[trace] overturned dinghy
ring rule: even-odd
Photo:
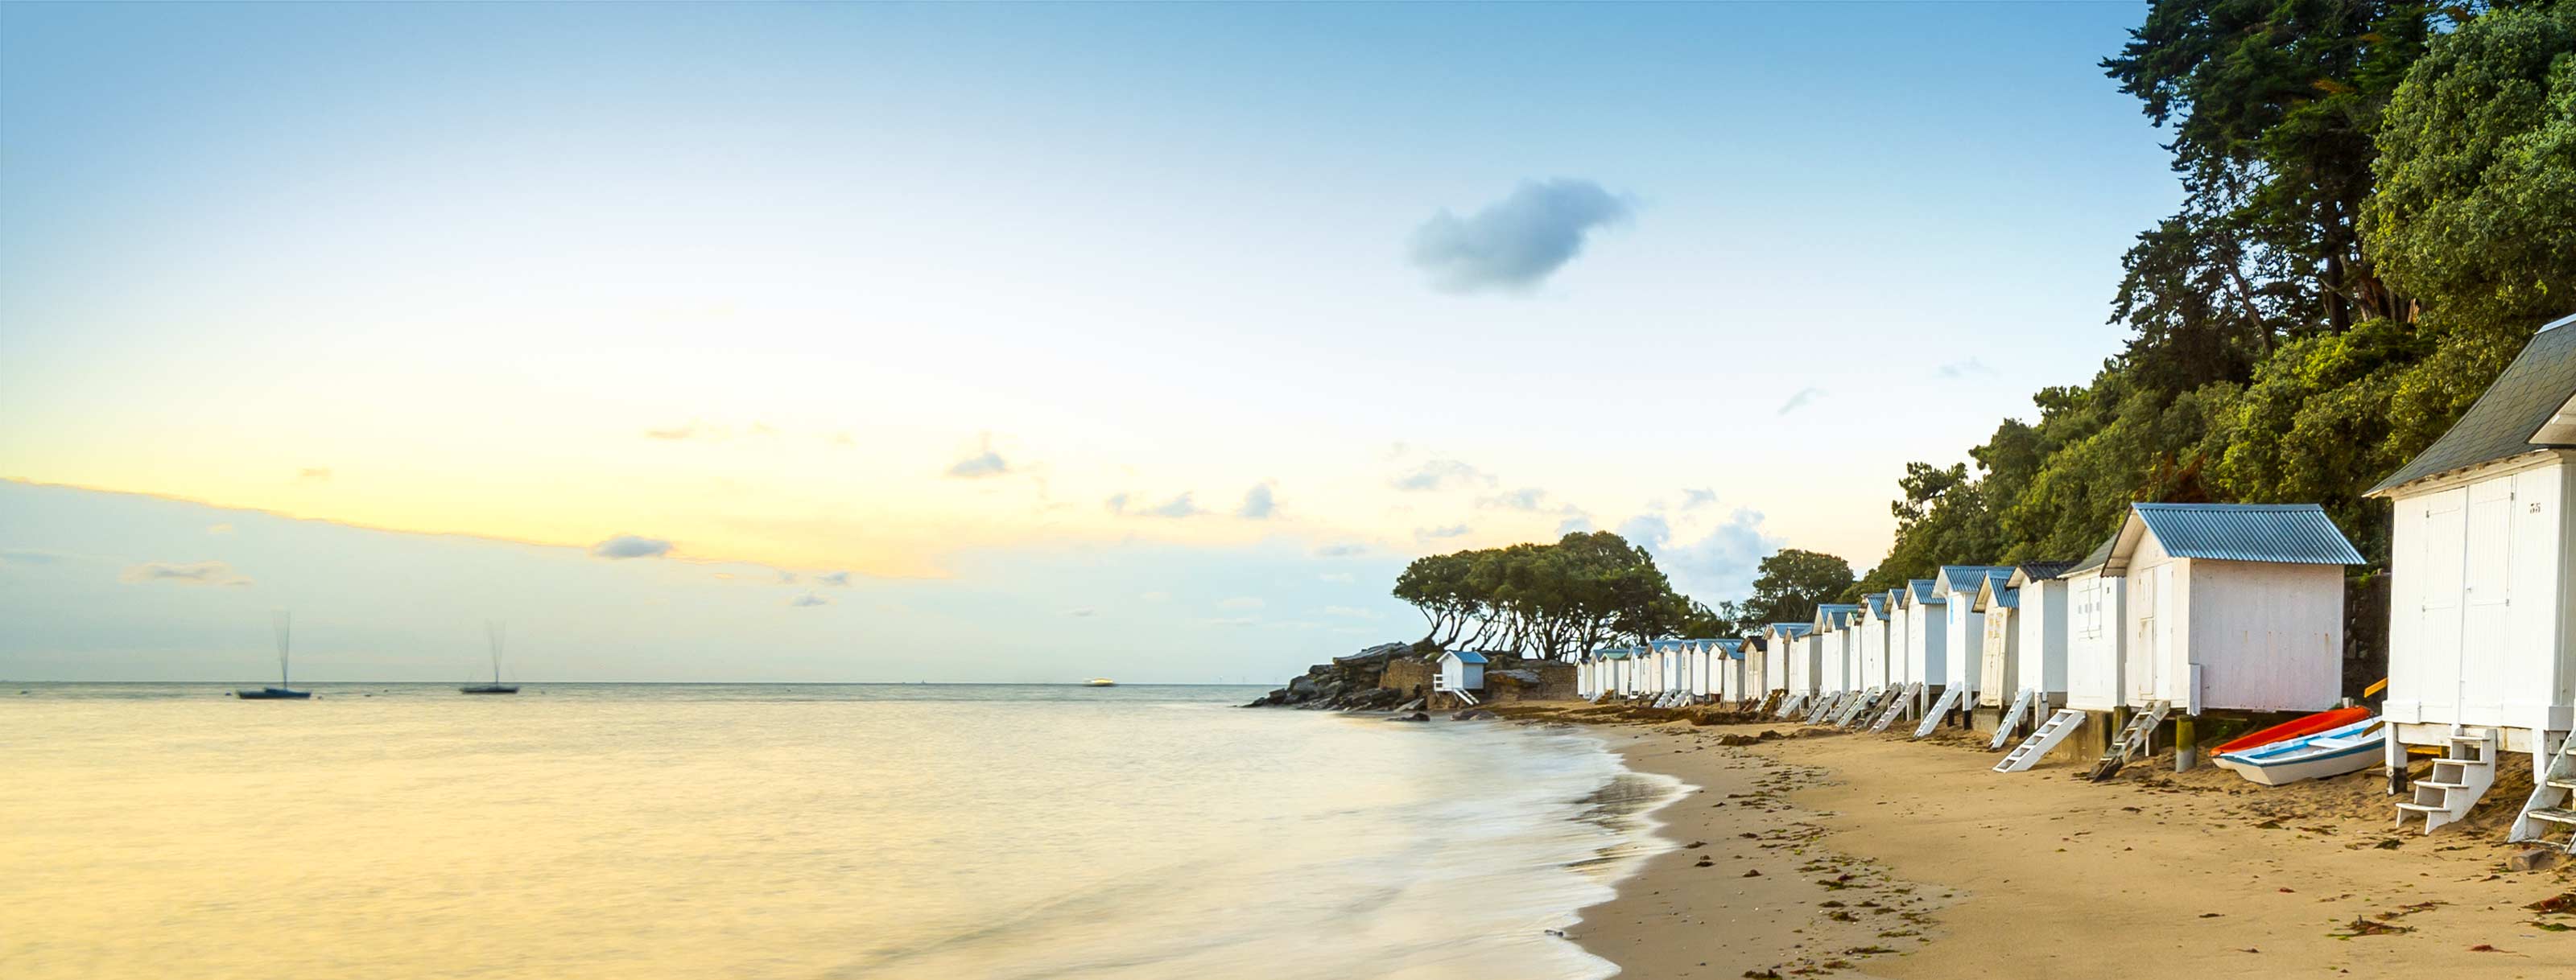
[[[2237,752],[2221,753],[2214,762],[2258,784],[2273,786],[2358,772],[2378,765],[2385,742],[2378,718],[2369,718],[2322,732],[2288,739]]]

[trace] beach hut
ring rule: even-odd
[[[1881,593],[1865,596],[1856,621],[1858,655],[1856,659],[1858,665],[1855,688],[1866,691],[1886,688],[1889,678],[1886,640],[1888,629],[1888,620],[1886,615],[1887,597]]]
[[[1944,691],[1933,712],[1942,715],[1951,710],[1964,710],[1972,705],[1983,675],[1984,615],[1975,609],[1976,599],[1989,575],[2009,571],[2008,567],[1955,565],[1941,567],[1932,582],[1943,608],[1942,629],[1943,670],[1937,674]]]
[[[1826,694],[1835,695],[1859,689],[1855,617],[1862,607],[1857,604],[1825,603],[1819,605],[1813,635],[1817,638],[1820,673],[1819,687]]]
[[[2576,818],[2565,783],[2576,783],[2576,762],[2564,754],[2567,733],[2576,727],[2576,525],[2567,512],[2576,495],[2576,316],[2544,327],[2457,423],[2414,459],[2373,487],[2366,495],[2392,502],[2388,689],[2382,712],[2387,722],[2393,791],[2403,778],[2404,744],[2443,746],[2457,762],[2436,765],[2436,780],[2457,788],[2414,787],[2415,801],[2399,813],[2425,815],[2427,831],[2465,815],[2493,780],[2498,752],[2531,753],[2536,788],[2511,831],[2513,841],[2567,831]]]
[[[1902,596],[1906,610],[1906,670],[1908,682],[1924,685],[1915,699],[1916,711],[1928,711],[1933,701],[1940,695],[1948,675],[1946,655],[1947,605],[1932,579],[1913,579],[1902,589]]]
[[[1757,702],[1767,697],[1772,688],[1771,683],[1773,678],[1771,650],[1767,630],[1742,637],[1739,649],[1745,658],[1743,700]]]
[[[2364,560],[2318,505],[2136,503],[2131,508],[2104,564],[2104,574],[2127,579],[2129,600],[2117,622],[2129,641],[2122,670],[2128,705],[2139,707],[2170,706],[2196,714],[2209,710],[2270,712],[2331,707],[2342,690],[2344,568]]]
[[[2001,710],[2019,695],[2019,633],[2016,621],[2020,591],[2009,585],[2010,571],[1996,570],[1986,576],[1970,605],[1982,622],[1980,673],[1974,704],[1978,707],[1997,709],[1998,728],[2002,725]]]
[[[1814,629],[1809,623],[1773,623],[1769,635],[1775,656],[1771,658],[1779,672],[1779,683],[1775,689],[1787,691],[1792,699],[1814,693],[1818,665],[1815,655],[1816,646],[1806,641]]]
[[[1468,692],[1481,691],[1484,687],[1483,671],[1488,659],[1478,651],[1443,651],[1438,661],[1438,683],[1436,690],[1447,692]]]
[[[2068,614],[2065,628],[2067,707],[2090,712],[2110,712],[2125,703],[2122,671],[2125,646],[2120,624],[2126,602],[2126,579],[2103,574],[2116,537],[2106,541],[2061,576],[2068,590]]]
[[[2005,585],[2017,593],[2012,619],[2016,634],[2015,695],[2028,692],[2030,703],[2022,719],[2005,719],[2004,727],[2046,717],[2055,705],[2064,704],[2067,688],[2067,634],[2064,626],[2068,613],[2067,584],[2060,576],[2076,562],[2039,562],[2017,565]]]
[[[1745,643],[1740,639],[1720,639],[1713,641],[1718,655],[1722,658],[1718,664],[1716,696],[1722,701],[1739,701],[1747,697]]]
[[[1716,668],[1722,660],[1714,639],[1703,638],[1689,641],[1693,671],[1692,693],[1698,698],[1710,698],[1715,696],[1717,691]]]

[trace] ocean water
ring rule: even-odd
[[[1490,723],[1405,724],[1324,713],[1233,709],[1257,688],[928,685],[531,685],[520,696],[467,698],[442,685],[318,685],[314,702],[235,702],[218,685],[44,684],[0,690],[0,977],[917,978],[1557,978],[1606,976],[1611,967],[1552,935],[1660,842],[1650,812],[1678,792],[1669,779],[1628,773],[1598,740],[1576,731]]]

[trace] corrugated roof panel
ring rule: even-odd
[[[2519,455],[2548,446],[2576,445],[2564,432],[2549,427],[2553,416],[2576,395],[2576,315],[2544,326],[2456,424],[2409,463],[2371,488],[2364,496],[2374,496],[2416,480]]]
[[[1474,651],[1451,651],[1452,654],[1465,663],[1483,664],[1489,662],[1481,653]]]
[[[2365,561],[2319,505],[2185,504],[2139,504],[2131,505],[2168,554],[2185,558],[2283,563],[2353,565]]]

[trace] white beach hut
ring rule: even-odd
[[[2019,693],[2019,633],[2016,621],[2020,592],[2009,585],[2011,572],[1998,570],[1988,573],[1970,605],[1982,622],[1980,675],[1975,702],[1978,707],[2005,708]]]
[[[1719,653],[1723,658],[1719,665],[1717,695],[1721,701],[1741,701],[1749,695],[1746,681],[1747,667],[1743,639],[1720,639],[1715,641]]]
[[[1976,599],[1989,575],[2010,570],[2006,566],[1942,566],[1933,580],[1933,588],[1943,607],[1942,628],[1943,670],[1938,674],[1944,693],[1934,709],[1936,714],[1971,706],[1983,678],[1984,616],[1975,609]]]
[[[2128,579],[2129,597],[2119,621],[2130,641],[2122,672],[2130,706],[2167,705],[2197,714],[2210,709],[2266,712],[2321,709],[2333,705],[2342,690],[2344,567],[2364,560],[2318,505],[2187,504],[2137,503],[2116,536],[2103,573]]]
[[[2042,562],[2017,565],[2006,585],[2017,593],[2013,620],[2016,633],[2015,695],[2029,691],[2031,704],[2023,720],[2045,719],[2055,705],[2064,704],[2067,688],[2067,633],[2064,627],[2068,612],[2067,584],[2060,576],[2076,562]],[[2006,728],[2017,720],[2006,719]]]
[[[1825,603],[1819,605],[1814,630],[1819,649],[1820,677],[1819,687],[1827,695],[1837,695],[1858,689],[1861,670],[1858,660],[1856,617],[1862,607],[1858,604]]]
[[[1475,692],[1484,689],[1484,669],[1488,661],[1484,655],[1475,651],[1453,651],[1443,651],[1438,662],[1438,683],[1436,690],[1447,692]]]
[[[1888,623],[1886,613],[1887,597],[1881,593],[1864,597],[1855,627],[1858,645],[1856,688],[1865,691],[1886,688],[1889,678],[1886,642]]]
[[[1927,711],[1940,693],[1948,676],[1946,652],[1947,604],[1932,579],[1913,579],[1904,587],[1902,596],[1905,607],[1907,681],[1924,685],[1915,699],[1918,711]]]
[[[1815,655],[1815,645],[1807,641],[1813,629],[1809,623],[1773,623],[1770,628],[1770,637],[1776,654],[1773,658],[1780,672],[1780,689],[1788,692],[1791,698],[1797,698],[1814,693],[1818,665]]]
[[[2369,490],[2369,496],[2392,501],[2388,690],[2382,713],[2389,722],[2391,775],[2402,777],[2405,744],[2444,746],[2455,761],[2436,765],[2436,780],[2458,788],[2414,787],[2414,802],[2399,815],[2422,814],[2428,830],[2465,815],[2493,780],[2497,751],[2532,753],[2535,786],[2510,836],[2527,841],[2576,827],[2568,783],[2576,783],[2576,759],[2565,755],[2567,733],[2576,727],[2576,523],[2568,515],[2576,496],[2576,316],[2542,329],[2461,419],[2416,458]]]
[[[2126,645],[2120,625],[2126,604],[2126,579],[2104,574],[2104,568],[2116,539],[2115,535],[2061,576],[2068,590],[2068,614],[2064,627],[2066,658],[2066,707],[2091,712],[2109,712],[2123,705],[2125,696],[2122,672]]]

